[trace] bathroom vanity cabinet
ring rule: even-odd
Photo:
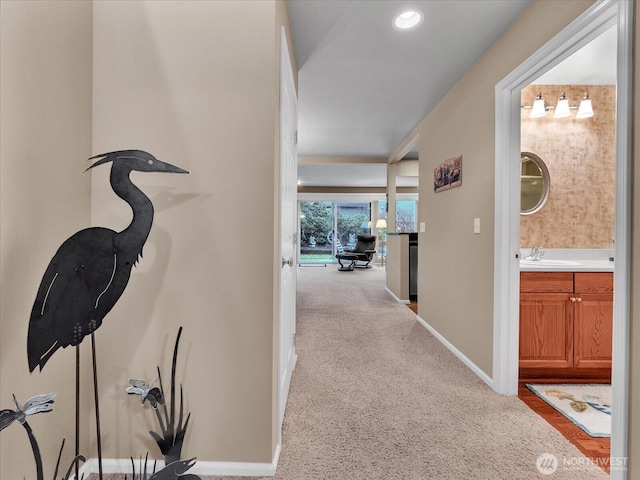
[[[519,365],[522,377],[584,378],[605,379],[610,378],[612,341],[613,305],[613,273],[607,272],[521,272]]]

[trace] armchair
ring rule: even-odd
[[[371,235],[358,235],[356,244],[354,249],[350,250],[346,249],[337,253],[336,256],[340,265],[339,270],[342,271],[352,271],[356,268],[371,268],[370,262],[372,261],[376,252],[375,248],[376,242],[376,237]],[[341,261],[348,261],[349,263],[345,265]]]

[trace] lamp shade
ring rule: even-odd
[[[376,228],[379,229],[386,229],[387,227],[386,219],[378,219],[376,224]]]
[[[555,109],[554,118],[565,118],[570,116],[570,109],[568,99],[567,101],[566,96],[563,92],[559,99]]]
[[[586,96],[581,101],[576,117],[577,118],[589,118],[594,116],[594,112],[593,112],[591,99]]]
[[[529,118],[538,118],[546,116],[546,108],[545,103],[540,94],[539,93],[534,101],[532,107],[531,112]]]

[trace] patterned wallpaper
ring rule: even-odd
[[[576,109],[569,118],[553,119],[553,108],[544,118],[529,119],[530,109],[521,109],[521,149],[539,156],[547,165],[550,175],[550,190],[548,200],[542,209],[534,214],[521,216],[521,249],[539,245],[548,248],[573,248],[588,249],[613,248],[615,201],[615,86],[590,86],[534,85],[521,90],[522,105],[531,105],[537,93],[541,92],[547,104],[555,105],[562,92],[566,93],[570,106],[577,106],[585,91],[588,91],[593,104],[594,116],[586,119],[575,119]]]

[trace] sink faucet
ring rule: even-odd
[[[541,261],[545,253],[542,246],[534,246],[531,250],[531,254],[527,258],[534,261]]]

